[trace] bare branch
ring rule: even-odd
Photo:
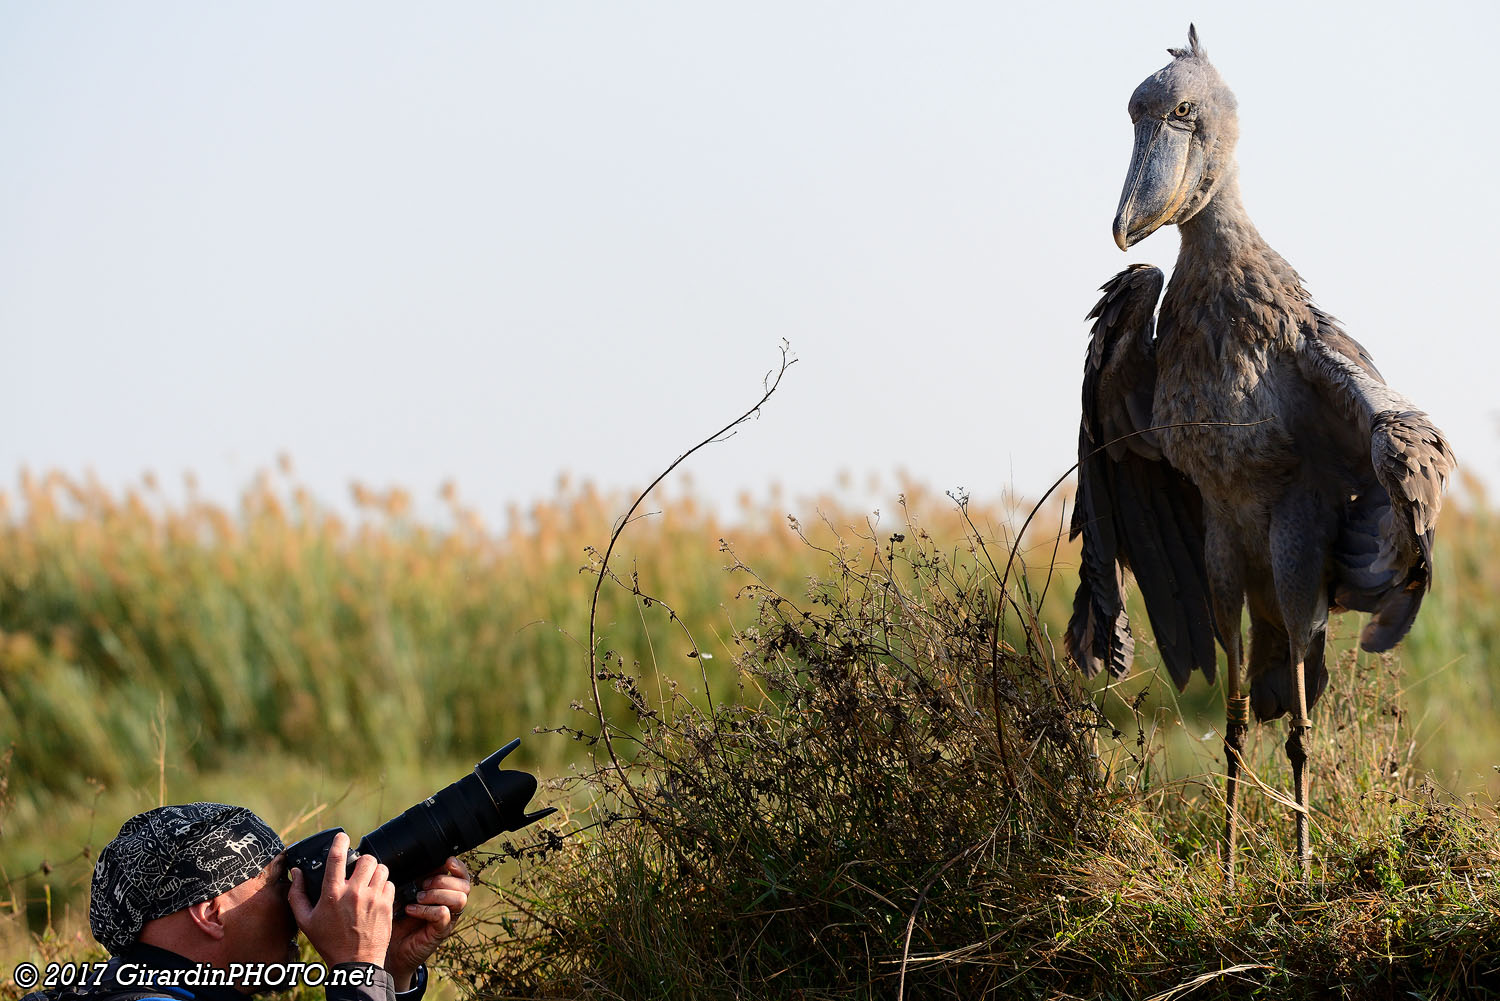
[[[742,424],[758,415],[761,408],[778,388],[785,373],[797,360],[789,354],[789,345],[782,341],[780,367],[773,373],[768,373],[763,383],[764,392],[754,405],[725,426],[683,453],[652,481],[616,523],[600,562],[590,603],[588,648],[590,685],[601,736],[612,764],[625,788],[643,817],[649,814],[625,772],[616,752],[606,719],[599,685],[597,623],[597,612],[600,593],[609,574],[609,562],[617,542],[644,500],[660,484],[686,459],[707,445],[723,440]],[[712,713],[713,703],[705,675],[705,693]]]

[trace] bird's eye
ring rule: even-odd
[[[1192,114],[1195,106],[1190,102],[1183,101],[1177,106],[1174,112],[1177,118],[1185,118]]]

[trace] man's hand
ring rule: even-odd
[[[422,882],[416,903],[407,905],[404,915],[397,919],[393,928],[385,966],[392,975],[397,992],[410,989],[412,976],[442,942],[453,933],[459,916],[466,905],[472,886],[467,869],[458,859],[450,857],[441,868]]]
[[[293,868],[291,872],[292,886],[288,896],[296,922],[318,953],[330,966],[345,962],[383,963],[392,933],[392,913],[395,888],[388,878],[388,868],[369,855],[361,856],[346,879],[345,873],[349,836],[341,831],[335,836],[328,853],[321,895],[316,904],[307,898],[302,870]]]

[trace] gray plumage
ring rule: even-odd
[[[1214,680],[1216,636],[1228,655],[1231,698],[1239,697],[1241,616],[1249,604],[1251,645],[1245,672],[1253,712],[1261,721],[1292,713],[1296,740],[1327,680],[1323,648],[1328,611],[1347,608],[1372,613],[1360,637],[1365,650],[1387,651],[1407,633],[1431,582],[1433,533],[1454,454],[1426,414],[1386,385],[1367,353],[1312,301],[1296,271],[1260,237],[1241,204],[1233,153],[1239,130],[1234,98],[1190,29],[1190,44],[1136,89],[1129,103],[1136,143],[1113,234],[1123,250],[1169,223],[1182,232],[1179,260],[1154,318],[1164,278],[1157,268],[1135,264],[1102,287],[1085,367],[1078,493],[1071,534],[1083,538],[1079,586],[1065,646],[1085,673],[1129,669],[1134,644],[1124,610],[1123,570],[1130,569],[1141,592],[1163,660],[1180,689],[1196,668]]]

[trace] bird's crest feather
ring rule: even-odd
[[[1195,26],[1190,23],[1189,30],[1189,48],[1170,48],[1166,51],[1176,58],[1194,58],[1207,60],[1206,50],[1200,44]]]

